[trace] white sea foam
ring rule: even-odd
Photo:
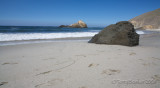
[[[89,37],[93,36],[99,32],[71,32],[69,33],[0,33],[0,41],[6,41],[21,40],[25,40],[40,39],[50,39],[61,38],[76,37]]]
[[[146,34],[144,33],[146,32],[142,31],[137,30],[136,33],[141,34]]]

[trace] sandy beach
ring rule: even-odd
[[[47,42],[31,44],[11,45],[5,46],[0,46],[0,88],[159,88],[160,86],[160,34],[156,35],[149,35],[141,36],[139,45],[134,47],[123,46],[119,45],[103,45],[99,44],[87,43],[87,41],[71,41],[51,42]]]

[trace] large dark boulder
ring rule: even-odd
[[[130,22],[126,21],[123,21],[119,22],[115,24],[110,25],[105,28],[93,37],[92,38],[89,42],[89,43],[104,44],[119,45],[134,46],[139,44],[139,36],[135,31],[134,27]]]

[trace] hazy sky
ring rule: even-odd
[[[57,26],[63,24],[71,24],[76,22],[81,19],[82,20],[88,24],[88,26],[105,26],[109,24],[112,24],[118,21],[127,20],[128,20],[134,17],[153,10],[160,8],[160,0],[0,0],[0,25],[33,25],[48,26],[46,25],[53,26]]]

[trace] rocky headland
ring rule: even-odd
[[[61,25],[58,27],[64,27],[77,28],[87,28],[87,24],[81,20],[77,21],[79,22],[69,25]]]
[[[148,12],[134,18],[129,20],[134,26],[136,29],[160,29],[160,8],[158,9],[157,9],[153,11]]]

